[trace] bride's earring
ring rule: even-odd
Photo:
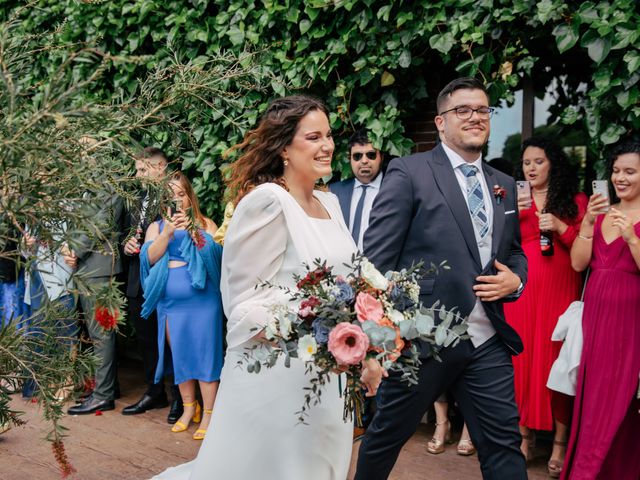
[[[285,167],[288,166],[289,162],[287,158],[284,158],[283,163],[283,164]]]

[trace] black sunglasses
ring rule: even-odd
[[[352,159],[355,161],[360,161],[363,157],[363,155],[367,155],[365,156],[370,160],[375,160],[378,154],[374,151],[369,151],[365,153],[359,152],[352,153]]]

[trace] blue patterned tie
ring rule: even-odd
[[[477,230],[480,234],[480,238],[484,238],[487,234],[489,229],[488,218],[485,207],[482,189],[477,176],[477,167],[473,165],[464,164],[459,167],[465,176],[467,183],[467,201],[471,217]]]
[[[361,229],[362,216],[366,191],[369,186],[367,185],[361,185],[362,191],[360,198],[357,204],[354,216],[352,227],[352,236],[356,244],[358,244],[360,231]]]

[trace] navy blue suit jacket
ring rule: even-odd
[[[490,193],[495,185],[505,188],[506,194],[499,204],[494,194],[490,195],[493,206],[493,230],[491,260],[483,269],[466,200],[461,190],[450,162],[441,145],[430,151],[396,159],[391,162],[380,191],[374,201],[369,225],[364,237],[364,253],[381,272],[401,269],[423,261],[426,267],[446,260],[450,268],[435,275],[425,276],[420,282],[420,299],[425,306],[430,306],[438,299],[448,308],[458,307],[461,314],[468,317],[477,299],[472,288],[478,275],[492,275],[496,273],[494,259],[508,266],[526,284],[527,260],[521,246],[515,180],[485,164],[483,168]],[[504,319],[503,302],[516,300],[516,296],[512,295],[499,301],[483,303],[487,315],[499,336],[513,354],[521,353],[523,346],[518,334]]]
[[[338,197],[339,202],[345,223],[349,229],[350,227],[349,222],[351,203],[353,193],[353,189],[355,182],[355,178],[329,184],[330,191]]]

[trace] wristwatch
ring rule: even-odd
[[[524,289],[524,284],[521,280],[519,287],[518,288],[512,295],[519,296],[523,293]]]

